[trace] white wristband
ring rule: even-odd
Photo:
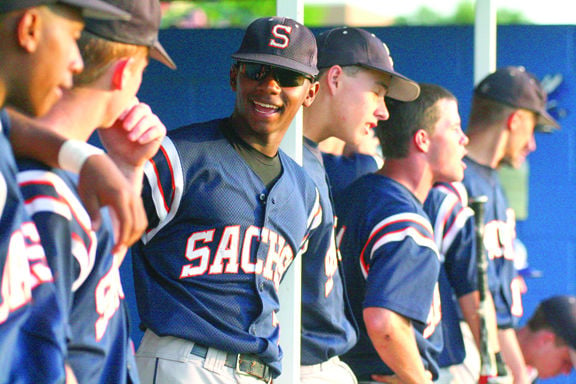
[[[79,174],[84,163],[90,156],[95,155],[104,154],[103,150],[85,142],[78,140],[71,140],[64,142],[59,151],[58,157],[58,161],[60,168],[74,173]]]

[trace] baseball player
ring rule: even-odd
[[[373,131],[367,135],[359,145],[355,144],[345,143],[340,140],[341,146],[330,146],[330,140],[325,140],[319,144],[325,168],[329,178],[331,192],[333,196],[337,196],[349,185],[356,179],[361,176],[366,174],[375,172],[383,165],[383,161],[379,147],[380,145],[378,139]]]
[[[12,106],[29,115],[40,115],[46,112],[61,94],[62,89],[72,86],[72,73],[82,69],[82,64],[75,41],[83,24],[79,9],[92,17],[117,18],[130,18],[129,14],[105,2],[98,0],[7,0],[0,3],[2,18],[0,32],[0,56],[2,60],[2,87],[6,91],[1,95],[0,106]],[[9,139],[16,156],[36,159],[52,166],[64,168],[80,175],[79,183],[81,196],[95,225],[99,224],[99,207],[110,206],[118,216],[116,248],[133,244],[141,235],[145,228],[143,207],[139,195],[132,193],[122,174],[116,168],[112,160],[88,144],[72,148],[63,146],[65,139],[49,130],[44,130],[21,113],[10,111],[11,125]],[[68,23],[68,29],[52,27],[61,25],[63,20]],[[18,26],[29,33],[15,35]],[[80,156],[58,156],[75,151]]]
[[[545,379],[564,374],[570,374],[576,365],[576,297],[567,295],[556,295],[542,301],[524,326],[516,330],[520,347],[527,366],[531,383],[536,382],[537,378]]]
[[[0,383],[28,382],[25,376],[13,376],[16,369],[30,369],[28,357],[19,354],[33,339],[37,349],[59,347],[63,338],[61,330],[60,311],[55,302],[53,280],[36,228],[26,213],[16,179],[16,165],[8,138],[23,133],[11,125],[5,110],[0,110],[0,284],[0,360]],[[104,12],[109,17],[124,15],[117,9],[99,1],[75,1],[43,6],[46,1],[15,1],[7,0],[0,3],[0,57],[3,62],[0,72],[0,109],[9,104],[32,114],[43,114],[56,100],[60,87],[65,87],[74,72],[81,70],[82,66],[75,40],[83,25],[81,11],[90,10]],[[30,141],[39,141],[46,137],[44,149],[53,157],[62,143],[57,136],[27,128],[22,137],[31,132]],[[63,364],[61,359],[60,364],[47,370],[50,374],[59,375],[58,380],[64,380]],[[20,151],[29,151],[32,146],[21,142]],[[41,324],[41,328],[30,328],[31,324]]]
[[[522,294],[512,291],[515,274],[513,245],[515,230],[514,215],[509,207],[497,173],[498,166],[505,162],[517,168],[524,162],[528,154],[536,148],[534,137],[535,128],[541,126],[559,127],[557,122],[546,112],[546,94],[537,79],[522,67],[504,67],[487,76],[475,87],[467,133],[470,139],[469,152],[465,160],[467,166],[463,183],[467,190],[469,196],[487,195],[488,201],[485,206],[485,219],[484,242],[489,264],[489,284],[494,302],[497,317],[498,335],[502,355],[516,382],[526,382],[527,378],[524,361],[519,349],[514,327],[522,313],[522,304],[518,300]],[[473,364],[466,358],[466,364]]]
[[[315,185],[302,168],[279,149],[280,142],[298,110],[311,104],[317,92],[317,50],[314,36],[308,28],[288,18],[268,17],[255,20],[248,26],[239,50],[232,55],[234,62],[230,71],[230,84],[236,95],[235,108],[230,117],[191,125],[169,132],[159,152],[147,165],[143,196],[150,224],[147,233],[133,249],[134,278],[139,312],[146,331],[137,352],[137,362],[141,379],[145,383],[161,382],[252,383],[268,382],[280,374],[282,351],[278,344],[279,326],[276,314],[279,309],[278,289],[282,276],[322,216]]]
[[[441,265],[439,280],[439,288],[442,306],[442,326],[444,346],[438,359],[440,370],[439,383],[456,383],[461,381],[457,373],[453,374],[454,369],[461,370],[466,367],[453,367],[462,363],[467,354],[474,353],[478,355],[481,343],[488,340],[481,340],[481,323],[478,315],[480,307],[480,296],[478,290],[478,272],[476,256],[476,242],[474,221],[472,220],[473,212],[468,206],[468,195],[461,182],[439,183],[432,188],[424,204],[424,209],[429,216],[434,229],[435,241],[439,249]],[[465,346],[460,323],[461,316],[465,320],[474,340],[477,349],[469,350],[474,346]],[[493,334],[496,334],[496,322],[494,310],[485,313],[487,327],[491,327]],[[496,340],[492,340],[491,351],[499,353],[499,346]],[[489,294],[487,307],[493,309],[493,302]]]
[[[128,321],[119,269],[125,253],[113,252],[114,238],[110,215],[103,213],[102,227],[97,230],[91,227],[87,213],[79,200],[74,177],[69,173],[30,161],[20,161],[19,183],[29,212],[37,225],[42,243],[46,249],[49,263],[56,277],[58,296],[65,311],[65,319],[69,329],[67,344],[66,359],[80,383],[138,383],[132,343],[129,338]],[[157,37],[161,14],[158,0],[144,0],[136,2],[125,0],[114,0],[113,4],[133,15],[130,20],[99,20],[87,19],[86,27],[79,41],[80,48],[86,58],[84,71],[75,78],[75,88],[64,92],[64,98],[40,121],[71,139],[85,142],[97,127],[109,128],[125,108],[129,109],[113,129],[101,131],[103,142],[126,175],[137,188],[141,188],[144,163],[156,152],[166,129],[155,116],[148,116],[149,107],[140,105],[131,107],[150,54],[173,68],[174,64],[158,42]],[[42,381],[36,370],[29,371],[37,377],[37,382]]]
[[[437,284],[440,264],[432,227],[422,205],[434,182],[462,179],[464,166],[462,162],[467,140],[461,129],[456,98],[449,92],[438,85],[420,84],[420,96],[413,102],[388,101],[389,119],[379,123],[377,131],[386,160],[379,172],[359,177],[340,197],[348,199],[339,217],[339,233],[347,283],[355,316],[360,325],[361,330],[358,344],[342,358],[352,367],[360,382],[396,380],[403,383],[431,383],[438,375],[437,356],[442,346],[440,327],[441,315]]]
[[[357,329],[345,291],[340,257],[336,247],[334,230],[335,222],[329,186],[318,143],[330,137],[336,137],[358,145],[381,120],[389,118],[384,99],[386,93],[407,102],[417,97],[419,90],[418,85],[394,71],[387,49],[377,37],[362,29],[342,27],[330,30],[317,36],[319,77],[320,88],[314,103],[304,111],[304,134],[303,165],[314,181],[319,191],[323,217],[320,225],[310,238],[302,260],[302,302],[301,383],[357,383],[356,379],[348,366],[337,357],[350,350],[357,340]]]

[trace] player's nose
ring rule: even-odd
[[[390,117],[389,112],[387,107],[385,101],[384,97],[380,97],[378,100],[377,109],[376,107],[375,115],[378,119],[379,120],[386,120]]]

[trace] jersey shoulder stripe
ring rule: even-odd
[[[432,206],[436,206],[436,212],[428,212],[433,221],[435,241],[438,246],[439,250],[442,255],[446,253],[459,233],[464,227],[468,219],[473,215],[473,211],[468,206],[462,206],[460,197],[450,192],[445,190],[443,186],[439,186],[434,188],[429,196],[430,199],[436,199],[441,201],[438,205],[438,202],[430,204]],[[427,201],[426,207],[430,206],[429,205]]]
[[[145,176],[150,187],[151,199],[153,203],[158,220],[157,226],[149,228],[142,238],[144,245],[151,239],[174,218],[180,205],[184,187],[184,179],[181,161],[177,150],[173,142],[169,137],[165,137],[161,147],[156,156],[147,163],[145,167]]]
[[[438,258],[439,254],[434,240],[432,227],[428,219],[421,215],[416,213],[399,213],[391,216],[383,220],[374,227],[367,240],[360,255],[360,265],[365,278],[367,277],[370,261],[376,251],[387,243],[394,242],[399,242],[409,237],[420,246],[430,248]],[[367,250],[369,250],[369,255],[367,255]]]
[[[23,192],[26,202],[26,206],[30,215],[40,212],[51,212],[61,215],[70,221],[73,217],[87,233],[92,229],[90,217],[75,193],[71,189],[62,179],[62,178],[53,172],[37,170],[23,171],[18,173],[18,182]]]
[[[60,175],[52,171],[28,169],[18,173],[18,182],[25,199],[25,208],[31,217],[39,213],[49,213],[58,215],[70,222],[71,254],[78,263],[79,271],[72,284],[72,291],[75,292],[87,279],[94,267],[95,263],[97,243],[96,234],[92,229],[90,217],[72,186],[64,181]],[[47,229],[48,233],[53,233],[52,229]]]
[[[462,182],[452,182],[450,183],[440,183],[435,185],[434,188],[441,191],[445,193],[451,193],[457,196],[462,206],[468,206],[468,194],[466,188]]]

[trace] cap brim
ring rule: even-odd
[[[418,83],[396,72],[373,66],[362,64],[357,64],[361,66],[385,73],[391,76],[391,81],[386,96],[392,99],[405,102],[413,101],[419,97],[420,89]]]
[[[310,67],[303,64],[287,58],[274,55],[260,54],[255,54],[246,53],[242,54],[233,54],[232,58],[236,60],[277,66],[281,68],[301,73],[310,76],[315,76],[319,73],[318,69],[314,67]]]
[[[542,277],[542,271],[534,269],[530,267],[527,267],[522,269],[518,270],[518,274],[524,278],[538,278]]]
[[[388,90],[387,96],[391,98],[396,100],[408,102],[417,99],[420,93],[420,89],[419,85],[415,82],[402,76],[392,74],[392,78],[391,83]]]
[[[150,57],[160,62],[165,65],[171,69],[175,70],[177,67],[173,60],[171,58],[160,43],[158,40],[150,50]]]
[[[560,125],[558,123],[548,112],[544,110],[539,112],[538,117],[537,125],[535,130],[541,132],[550,132],[556,129],[560,129]]]
[[[76,7],[81,8],[83,17],[90,18],[108,20],[130,20],[131,16],[129,13],[106,2],[99,0],[59,0],[59,2]]]

